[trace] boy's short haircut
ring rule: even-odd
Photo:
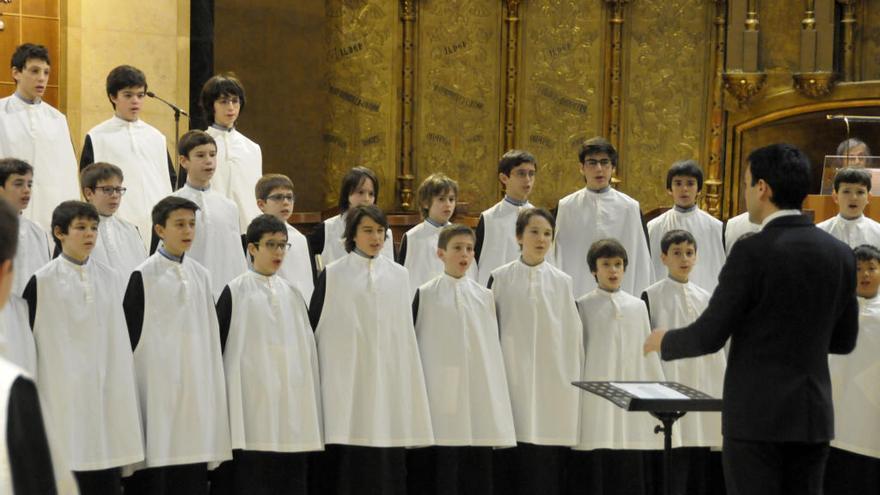
[[[420,185],[417,192],[420,210],[423,218],[427,218],[434,197],[438,196],[448,191],[452,191],[457,197],[458,193],[458,185],[456,181],[441,173],[434,173],[427,177]]]
[[[51,222],[51,229],[56,246],[61,246],[60,240],[54,234],[56,226],[59,228],[62,234],[67,234],[70,226],[77,218],[82,218],[95,221],[100,223],[100,218],[97,209],[92,204],[77,200],[69,200],[61,203],[53,210]]]
[[[509,177],[514,168],[524,163],[532,163],[537,169],[537,161],[533,154],[526,151],[513,149],[515,150],[510,150],[503,154],[498,165],[498,173],[503,174]]]
[[[759,180],[764,180],[770,187],[772,191],[770,202],[780,209],[795,209],[800,210],[803,202],[809,191],[811,183],[810,162],[807,156],[798,148],[790,144],[778,143],[762,147],[751,152],[748,157],[748,164],[752,180],[750,185],[755,186]]]
[[[199,206],[191,200],[175,196],[167,196],[158,202],[152,209],[151,215],[153,227],[160,225],[164,227],[167,220],[172,213],[177,210],[184,209],[192,211],[194,214],[199,210]]]
[[[470,237],[472,241],[476,242],[476,236],[474,230],[467,226],[462,224],[452,224],[445,226],[440,230],[437,247],[439,249],[446,249],[450,240],[455,237],[465,235]]]
[[[263,200],[267,200],[272,191],[278,188],[282,188],[289,189],[292,193],[294,190],[294,185],[291,179],[287,176],[283,174],[276,174],[264,174],[257,182],[255,188],[255,198]]]
[[[880,263],[880,249],[872,245],[867,244],[863,244],[858,246],[853,249],[854,254],[857,262],[865,262],[874,260]]]
[[[842,168],[837,171],[833,180],[833,189],[835,192],[839,191],[840,184],[858,184],[866,187],[868,192],[871,192],[872,181],[872,177],[870,172],[864,169],[854,168]]]
[[[212,136],[204,131],[195,129],[187,132],[180,138],[178,145],[178,151],[181,156],[189,157],[189,152],[196,147],[203,145],[210,144],[214,145],[216,151],[216,142]]]
[[[51,66],[48,50],[44,45],[28,43],[23,44],[18,46],[11,57],[11,63],[10,67],[22,71],[25,67],[28,60],[35,59],[42,60]]]
[[[368,217],[387,230],[389,228],[387,219],[384,213],[375,205],[359,206],[352,209],[345,217],[345,230],[343,235],[346,252],[352,252],[356,246],[355,240],[358,225],[364,217]]]
[[[142,87],[146,93],[148,87],[145,75],[141,70],[129,65],[121,65],[111,70],[106,79],[106,88],[108,99],[112,96],[117,96],[119,91],[130,87],[135,88]],[[115,109],[115,105],[110,99],[112,107]]]
[[[551,212],[545,208],[535,207],[521,210],[518,215],[515,226],[515,234],[517,238],[520,238],[523,234],[527,225],[532,217],[537,216],[545,218],[549,222],[555,238],[555,227],[556,225],[555,218]]]
[[[838,146],[836,150],[836,155],[843,156],[847,155],[849,151],[858,147],[863,146],[867,155],[869,156],[871,155],[871,151],[868,145],[862,140],[858,138],[850,138],[841,142]]]
[[[342,179],[340,194],[338,205],[340,213],[345,211],[350,207],[349,197],[364,181],[368,179],[372,181],[374,190],[374,202],[377,203],[379,198],[379,182],[377,177],[373,171],[365,167],[358,166],[351,169]]]
[[[588,265],[591,273],[597,273],[597,261],[601,258],[622,258],[625,270],[628,265],[628,258],[627,253],[623,245],[615,239],[608,238],[594,242],[589,249],[587,256]]]
[[[690,177],[696,179],[698,192],[702,190],[703,182],[704,178],[703,173],[696,161],[692,160],[682,160],[674,163],[667,172],[666,181],[666,189],[671,191],[672,183],[674,177]]]
[[[11,175],[27,175],[28,173],[33,174],[33,167],[25,161],[15,158],[4,158],[0,160],[0,187],[4,187],[7,181]]]
[[[692,245],[693,245],[695,253],[697,250],[697,242],[693,235],[688,231],[680,229],[674,229],[667,232],[662,236],[660,245],[662,254],[668,254],[668,249],[674,244],[686,243]]]
[[[115,165],[104,162],[96,162],[85,167],[80,174],[80,182],[82,190],[89,189],[94,190],[99,182],[109,180],[113,178],[117,178],[121,181],[125,180],[122,170]]]
[[[223,96],[238,96],[240,103],[240,111],[244,109],[246,101],[245,92],[242,84],[232,72],[228,73],[215,75],[205,82],[201,90],[199,102],[206,116],[210,118],[210,122],[213,122],[214,116],[214,103]]]
[[[582,165],[588,155],[593,155],[602,153],[607,154],[612,164],[612,166],[616,168],[618,164],[618,155],[617,151],[609,141],[603,137],[596,136],[587,140],[581,145],[578,154],[579,161]]]
[[[246,239],[248,244],[258,244],[261,240],[264,234],[283,233],[287,238],[287,229],[285,223],[273,216],[268,214],[262,214],[253,219],[247,228]]]
[[[7,260],[14,260],[18,244],[19,228],[19,214],[7,200],[0,199],[0,265]]]

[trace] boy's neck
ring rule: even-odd
[[[513,205],[520,207],[524,206],[528,201],[526,197],[521,198],[517,198],[505,193],[504,200]]]
[[[17,97],[22,101],[30,105],[32,105],[40,102],[41,100],[37,95],[33,98],[29,98],[24,95],[19,91],[16,90],[14,94]]]
[[[674,209],[679,212],[684,213],[690,212],[696,210],[698,206],[694,203],[689,206],[684,206],[677,204],[674,205]]]
[[[177,252],[173,250],[169,249],[165,246],[161,246],[163,247],[159,247],[157,251],[164,257],[169,260],[178,262],[182,262],[185,252],[186,251]]]
[[[620,291],[620,287],[613,288],[609,288],[604,286],[600,284],[598,287],[601,290],[608,293],[615,293],[619,291]]]
[[[127,122],[131,123],[135,123],[136,122],[139,120],[138,117],[136,117],[132,120],[133,119],[127,119],[117,113],[115,113],[115,116],[120,119]]]
[[[610,185],[608,185],[598,188],[590,187],[588,184],[587,189],[590,191],[594,193],[599,193],[599,194],[607,192],[610,190]]]
[[[186,183],[190,187],[204,192],[210,189],[210,180],[206,181],[201,181],[193,180],[188,177]]]
[[[879,291],[876,291],[872,294],[868,295],[858,294],[858,297],[860,297],[864,299],[872,299],[878,296]]]
[[[851,221],[860,219],[863,215],[861,212],[859,215],[853,217],[849,217],[844,214],[843,212],[840,212],[840,215],[843,219]]]
[[[62,246],[62,251],[61,256],[69,262],[80,266],[85,265],[88,259],[88,255],[83,258],[81,258],[72,254],[67,251],[64,251]]]
[[[537,266],[541,264],[545,261],[545,258],[541,256],[530,256],[525,253],[522,253],[520,259],[522,262],[528,266],[533,267]]]
[[[233,125],[228,127],[222,124],[215,122],[210,125],[215,129],[223,131],[228,132],[232,131],[234,128],[234,123]]]
[[[669,278],[674,281],[682,284],[686,284],[689,283],[689,279],[687,276],[683,277],[682,277],[675,275],[670,272],[668,275]]]
[[[449,223],[448,221],[444,222],[441,222],[435,219],[430,217],[426,217],[425,220],[426,222],[435,227],[440,228],[448,224]]]
[[[252,269],[253,272],[265,277],[272,277],[277,272],[273,271],[267,271],[259,269],[255,266]]]
[[[450,277],[454,278],[455,279],[461,279],[467,274],[456,275],[452,273],[450,273],[450,271],[446,269],[444,269],[444,273]]]

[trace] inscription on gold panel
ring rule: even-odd
[[[377,173],[380,180],[380,206],[386,209],[393,208],[396,173],[395,166],[395,140],[393,123],[396,110],[394,82],[394,36],[398,21],[397,0],[325,0],[325,12],[327,26],[325,50],[328,66],[325,82],[328,99],[328,116],[323,135],[325,146],[325,204],[329,206],[337,204],[341,177],[353,166],[367,166]]]
[[[470,213],[477,213],[494,203],[497,189],[496,169],[499,152],[501,65],[501,49],[502,3],[495,0],[420,0],[419,5],[417,56],[417,87],[415,93],[414,165],[417,184],[433,172],[443,172],[459,182],[459,200],[468,202]]]
[[[710,43],[714,6],[702,0],[647,0],[638,2],[638,7],[630,10],[628,19],[629,37],[625,41],[625,84],[623,96],[624,116],[624,133],[619,173],[624,179],[622,190],[640,202],[643,211],[672,204],[665,190],[665,172],[675,160],[694,158],[698,160],[705,170],[706,160],[701,154],[705,130],[703,126],[713,47]]]
[[[531,200],[536,205],[554,207],[560,198],[584,186],[578,171],[577,149],[585,139],[601,133],[602,115],[603,45],[602,0],[535,0],[523,3],[522,58],[521,91],[517,146],[533,153],[539,162],[539,173]]]

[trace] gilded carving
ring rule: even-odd
[[[810,72],[808,73],[796,73],[792,76],[795,89],[805,96],[812,98],[821,98],[830,95],[838,79],[838,74],[830,72]]]
[[[707,120],[709,131],[709,135],[707,139],[707,149],[704,160],[705,173],[704,190],[702,198],[702,207],[711,215],[721,218],[721,206],[722,166],[721,157],[723,141],[723,129],[724,119],[723,106],[724,102],[723,79],[726,44],[727,18],[726,14],[727,4],[726,0],[715,0],[715,9],[713,41],[714,47],[712,77],[709,89],[709,107],[710,111]]]

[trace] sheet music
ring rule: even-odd
[[[635,397],[642,399],[689,399],[686,395],[659,383],[620,383],[612,382],[611,385],[624,391]]]

